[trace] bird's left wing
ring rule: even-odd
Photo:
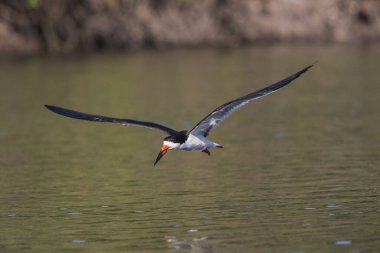
[[[61,115],[77,119],[92,121],[100,122],[104,122],[119,123],[123,125],[130,125],[160,130],[165,132],[171,135],[177,135],[178,131],[175,130],[157,123],[127,119],[122,119],[104,116],[89,114],[76,111],[56,106],[50,105],[45,105],[45,107],[54,112]]]
[[[260,90],[251,93],[226,103],[220,106],[213,111],[199,122],[189,133],[191,134],[198,135],[207,136],[211,130],[217,127],[235,111],[241,107],[254,100],[259,98],[270,94],[283,87],[287,85],[304,73],[314,65],[310,65],[282,80]]]

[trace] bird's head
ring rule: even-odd
[[[155,162],[154,165],[156,165],[159,161],[168,151],[168,150],[177,148],[177,147],[181,144],[176,142],[176,141],[172,136],[168,136],[163,140],[163,144],[159,152]]]
[[[175,136],[168,136],[164,138],[163,143],[163,144],[154,164],[155,166],[163,156],[171,149],[178,149],[180,145],[186,141],[187,137],[187,131],[181,131]]]

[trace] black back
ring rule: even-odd
[[[164,138],[164,141],[169,141],[174,143],[178,143],[182,144],[183,143],[187,140],[188,136],[188,131],[186,130],[182,130],[184,131],[180,131],[173,135],[168,136]]]

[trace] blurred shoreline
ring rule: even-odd
[[[81,52],[94,52],[106,50],[118,51],[145,48],[202,47],[234,47],[246,45],[285,43],[322,44],[332,43],[343,44],[364,45],[380,42],[380,1],[372,0],[327,0],[311,1],[289,0],[206,0],[200,1],[178,0],[4,0],[0,2],[0,54],[20,55],[41,53],[58,54]]]

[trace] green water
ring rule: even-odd
[[[0,58],[0,143],[0,252],[289,252],[336,252],[363,253],[380,251],[380,79],[379,69],[380,48],[310,47],[293,46],[228,50],[148,51],[125,54],[110,54],[93,56]],[[58,116],[45,109],[42,104],[53,104],[92,113],[160,122],[179,130],[190,128],[213,109],[224,102],[272,83],[315,61],[319,63],[290,86],[242,108],[211,134],[210,139],[223,145],[224,149],[211,150],[211,157],[199,152],[170,151],[155,168],[153,163],[165,136],[161,132],[113,124],[79,121]]]

